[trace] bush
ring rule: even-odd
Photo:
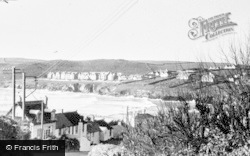
[[[100,145],[93,146],[91,150],[88,154],[88,156],[122,156],[122,155],[124,156],[125,152],[124,148],[120,146],[108,144],[102,145],[104,144],[98,144]]]
[[[0,116],[0,140],[28,140],[30,137],[30,132],[23,132],[20,128],[17,122],[13,120],[10,118],[4,116]]]
[[[168,108],[166,112],[161,111],[155,118],[146,122],[138,124],[135,128],[131,127],[127,127],[128,132],[125,134],[123,142],[125,147],[131,152],[137,155],[150,155],[154,156],[161,155],[235,155],[239,152],[243,155],[249,155],[250,146],[249,142],[250,138],[250,95],[249,91],[246,92],[241,89],[239,90],[230,90],[229,95],[223,94],[216,97],[211,98],[207,92],[201,92],[194,97],[196,105],[196,110],[194,111],[190,110],[188,103],[180,97],[182,105],[178,107]]]
[[[64,134],[65,135],[63,135],[58,139],[61,140],[65,140],[65,150],[68,151],[79,151],[80,145],[79,141],[77,139],[73,138],[66,137],[68,136]]]

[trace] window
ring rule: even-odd
[[[62,133],[62,130],[60,128],[59,130],[59,135],[63,134]]]
[[[50,129],[46,129],[45,132],[44,139],[48,138],[50,135]]]
[[[75,128],[75,134],[79,133],[78,132],[78,125],[76,125]]]

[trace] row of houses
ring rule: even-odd
[[[134,80],[141,80],[142,78],[142,76],[138,74],[131,75],[127,76],[121,73],[105,72],[69,72],[64,71],[60,72],[49,72],[47,75],[47,79],[62,80],[86,80],[99,81],[97,80],[104,81],[117,81]]]
[[[223,81],[236,82],[240,79],[248,79],[249,75],[250,74],[246,71],[242,71],[235,69],[222,69],[218,70],[207,70],[202,72],[198,72],[195,70],[183,70],[177,71],[177,74],[176,78],[182,80],[197,80],[203,82],[212,82]]]
[[[81,115],[76,111],[70,112],[64,112],[58,113],[54,110],[49,109],[46,100],[41,100],[37,101],[31,101],[25,102],[25,106],[23,110],[22,106],[22,102],[17,102],[15,106],[14,112],[15,120],[19,122],[22,130],[31,132],[31,139],[49,139],[53,137],[59,138],[63,135],[67,135],[70,138],[75,138],[79,140],[80,144],[80,151],[89,151],[91,146],[91,145],[95,145],[109,140],[115,137],[119,137],[122,133],[123,127],[119,124],[111,126],[104,120],[96,120],[93,116],[89,117],[85,117]],[[5,115],[11,117],[12,113],[12,109]]]
[[[105,81],[117,81],[136,80],[142,80],[143,78],[162,77],[168,77],[168,71],[166,70],[160,70],[152,72],[142,75],[138,74],[124,75],[124,74],[119,72],[115,73],[111,72],[69,72],[65,71],[59,72],[61,71],[55,72],[49,72],[47,75],[47,79],[62,80],[89,80],[98,81],[96,80]]]

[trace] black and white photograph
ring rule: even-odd
[[[250,0],[205,0],[57,0],[0,0],[0,156],[8,155],[17,156],[23,155],[94,156],[250,156]]]

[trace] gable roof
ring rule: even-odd
[[[60,113],[55,115],[57,120],[56,123],[56,129],[61,129],[61,128],[73,126],[73,124],[67,119],[63,113]]]
[[[81,119],[83,122],[83,116],[81,116],[81,115],[76,112],[78,111],[73,111],[75,112],[69,112],[63,113],[68,120],[69,120],[74,126],[79,124],[78,123]]]
[[[80,120],[85,123],[87,123],[83,121],[83,116],[80,115],[76,112],[78,111],[75,111],[73,112],[57,113],[56,116],[57,121],[56,124],[56,129],[58,129],[66,127],[74,126],[78,125],[78,124]]]

